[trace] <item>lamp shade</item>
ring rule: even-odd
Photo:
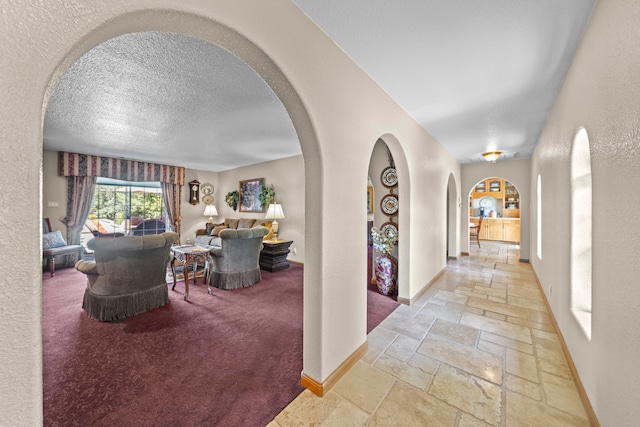
[[[206,216],[212,217],[213,216],[217,216],[218,214],[215,205],[207,205],[206,207],[203,215]]]
[[[276,220],[278,219],[285,218],[282,208],[280,204],[275,204],[275,203],[269,205],[265,218],[268,219],[272,219]]]

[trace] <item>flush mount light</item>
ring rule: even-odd
[[[495,162],[502,153],[499,151],[494,151],[490,152],[486,152],[481,155],[485,158],[485,160],[496,163]]]

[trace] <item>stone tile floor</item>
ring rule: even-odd
[[[312,426],[588,426],[587,417],[529,263],[519,263],[519,247],[511,244],[484,241],[482,249],[472,246],[470,256],[449,262],[445,272],[420,300],[410,306],[401,306],[368,335],[368,351],[324,397],[319,398],[306,389],[270,423],[268,427]]]

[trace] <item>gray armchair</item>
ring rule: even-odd
[[[250,286],[262,280],[259,265],[259,257],[262,246],[263,237],[269,233],[268,229],[264,227],[241,229],[225,229],[219,232],[221,248],[214,247],[210,251],[212,258],[209,274],[209,285],[222,289],[235,289]]]
[[[88,279],[84,296],[83,307],[90,318],[102,321],[113,321],[127,318],[164,305],[168,302],[168,292],[166,278],[171,246],[180,237],[172,231],[161,234],[141,236],[130,236],[106,238],[94,238],[87,243],[88,248],[93,249],[95,260],[81,260],[76,263],[76,269],[86,274]]]

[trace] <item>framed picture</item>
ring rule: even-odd
[[[367,191],[367,213],[373,213],[374,205],[374,201],[373,188],[372,186],[368,186]]]
[[[257,179],[245,180],[239,182],[239,212],[263,212],[259,196],[262,190],[264,182],[264,178]]]

